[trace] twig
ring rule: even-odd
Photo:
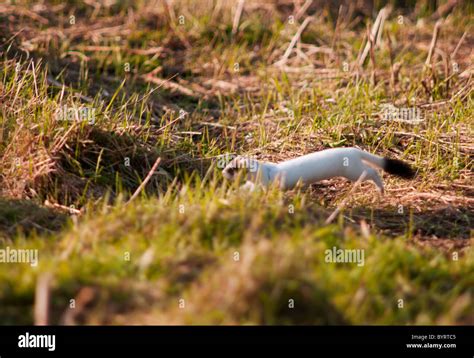
[[[379,12],[373,25],[371,30],[370,35],[373,39],[378,39],[375,42],[375,46],[377,46],[381,40],[381,34],[383,30],[383,26],[384,22],[390,11],[390,7],[383,7]],[[362,54],[358,62],[359,66],[363,65],[368,54],[371,49],[372,44],[368,36],[366,45]]]
[[[34,60],[31,61],[32,68],[33,80],[34,82],[35,96],[38,97],[38,90],[37,81],[35,65]]]
[[[402,201],[410,199],[413,200],[414,198],[427,199],[431,199],[440,201],[446,204],[450,202],[456,202],[456,201],[470,204],[474,202],[474,198],[456,196],[448,195],[444,195],[441,193],[430,193],[424,192],[426,193],[420,192],[422,193],[411,193],[404,196],[400,199]]]
[[[220,128],[224,128],[232,130],[236,130],[236,127],[234,126],[225,125],[220,123],[206,122],[202,122],[204,121],[198,123],[205,126],[217,127]]]
[[[377,32],[377,37],[375,42],[375,46],[377,47],[381,45],[384,23],[389,14],[390,10],[388,9],[384,11],[384,16],[381,17],[379,28]]]
[[[6,6],[1,5],[0,8],[0,13],[5,14],[10,14],[14,16],[16,15],[29,17],[31,19],[37,21],[43,25],[48,25],[50,21],[46,18],[24,7],[5,5]]]
[[[307,0],[303,5],[297,12],[294,17],[297,22],[304,14],[305,14],[307,10],[311,5],[313,2],[313,0]]]
[[[37,280],[36,288],[35,292],[35,296],[34,315],[35,325],[48,325],[49,312],[50,290],[50,286],[52,277],[50,273],[44,273],[39,276]]]
[[[449,0],[448,2],[443,5],[439,6],[437,10],[435,11],[431,17],[433,19],[437,19],[444,16],[450,12],[454,7],[458,5],[459,1],[457,0]]]
[[[456,47],[450,56],[452,60],[454,59],[459,49],[467,34],[467,32],[466,30],[463,34]]]
[[[427,58],[425,62],[425,65],[428,66],[430,65],[432,57],[433,54],[435,49],[439,33],[442,22],[442,20],[438,20],[435,25],[433,32],[432,40],[430,46]]]
[[[78,125],[78,121],[75,121],[65,133],[61,138],[56,139],[51,150],[50,151],[54,157],[63,147],[66,143],[69,138],[70,137],[68,137],[71,132],[75,130]]]
[[[128,204],[136,198],[140,193],[146,185],[151,178],[158,166],[161,160],[161,157],[158,157],[151,169],[143,181],[140,185],[136,190],[132,196],[128,201],[126,204]]]
[[[331,49],[334,50],[335,44],[338,37],[340,22],[341,21],[343,5],[342,4],[339,6],[338,15],[336,22],[333,39],[332,42]]]
[[[342,201],[334,211],[327,219],[325,223],[330,224],[344,207],[351,196],[351,195],[359,186],[364,180],[367,176],[367,172],[364,170],[359,178],[355,183],[350,191],[343,201]]]
[[[280,66],[281,66],[285,64],[298,40],[299,40],[302,33],[307,26],[313,19],[313,17],[307,17],[303,23],[302,23],[293,37],[287,49],[281,59],[273,65]]]
[[[369,29],[367,26],[367,31],[368,41],[370,44],[370,61],[372,65],[371,78],[371,82],[374,86],[375,84],[375,79],[376,81],[375,74],[375,67],[376,69],[375,56],[374,50],[375,44],[375,40],[371,33],[370,34]]]
[[[233,22],[232,33],[234,36],[237,32],[239,27],[240,20],[243,10],[245,2],[245,0],[239,0]]]
[[[82,214],[81,210],[76,209],[72,207],[65,206],[57,203],[52,203],[47,200],[45,200],[44,205],[47,207],[53,208],[61,210],[66,211],[70,214],[80,215]]]
[[[81,51],[92,52],[104,52],[119,51],[123,51],[131,54],[146,55],[153,55],[160,54],[166,50],[164,47],[154,47],[146,49],[130,48],[122,48],[119,46],[83,46],[81,45],[76,48]]]
[[[171,91],[172,92],[178,92],[187,96],[192,97],[197,97],[197,96],[192,90],[181,85],[175,82],[170,81],[148,75],[141,76],[141,78],[147,82],[153,83]]]
[[[82,100],[89,103],[93,102],[93,98],[86,96],[83,95],[76,90],[72,88],[65,85],[66,84],[61,83],[50,76],[48,76],[47,79],[48,84],[52,85],[67,91],[73,94],[76,94]]]
[[[461,99],[464,97],[468,97],[466,96],[473,92],[472,85],[473,85],[472,81],[468,81],[468,83],[462,88],[454,95],[453,95],[449,101],[452,103],[453,101],[459,97]],[[467,93],[462,97],[461,97],[466,90],[467,90]]]

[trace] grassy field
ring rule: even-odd
[[[0,324],[474,324],[474,254],[472,250],[474,213],[473,159],[474,147],[473,47],[474,6],[468,2],[405,2],[405,8],[376,0],[374,7],[312,1],[240,1],[212,1],[49,0],[38,2],[22,0],[0,3],[0,250],[38,250],[38,264],[0,262]],[[368,181],[355,187],[345,179],[330,179],[303,189],[282,192],[275,188],[246,192],[222,177],[222,164],[232,156],[241,154],[276,162],[322,149],[351,146],[401,159],[418,169],[416,180],[408,181],[383,174],[387,192],[382,198]],[[364,262],[328,262],[328,250],[359,250]],[[336,210],[340,211],[331,223],[326,220]]]

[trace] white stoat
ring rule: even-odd
[[[247,185],[258,184],[267,186],[277,180],[281,189],[290,189],[295,187],[298,182],[308,185],[318,181],[335,177],[344,177],[352,181],[357,181],[365,171],[365,180],[372,180],[382,194],[384,188],[383,183],[378,173],[371,165],[382,169],[391,174],[408,179],[413,178],[415,173],[409,165],[399,160],[377,156],[356,148],[341,148],[329,149],[309,154],[279,163],[262,162],[246,157],[236,157],[222,170],[225,178],[231,180],[235,178],[239,169],[245,168],[247,172]]]

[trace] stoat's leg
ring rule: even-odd
[[[249,181],[245,181],[247,182],[245,184],[241,186],[241,189],[246,190],[250,192],[253,192],[255,190],[255,186],[256,186],[253,182]]]
[[[384,191],[384,187],[383,182],[378,173],[375,169],[371,168],[372,167],[365,166],[366,175],[366,179],[364,180],[372,180],[375,184],[376,185],[379,192],[383,195]]]

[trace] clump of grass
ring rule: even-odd
[[[279,191],[257,192],[243,196],[229,194],[226,185],[211,184],[208,190],[200,191],[201,182],[191,181],[177,193],[170,190],[160,198],[160,206],[153,198],[107,209],[101,216],[91,215],[74,228],[57,238],[54,246],[39,243],[41,238],[29,237],[29,244],[39,247],[41,257],[38,272],[51,272],[55,280],[51,288],[54,297],[52,322],[59,322],[68,311],[69,300],[75,297],[83,287],[94,287],[97,297],[113,297],[117,304],[116,311],[98,298],[81,313],[84,322],[114,323],[125,322],[165,323],[288,324],[359,324],[368,323],[401,324],[467,323],[472,316],[471,293],[473,262],[470,251],[458,252],[458,260],[453,260],[452,253],[446,256],[431,248],[422,249],[406,243],[403,235],[394,240],[371,234],[366,237],[360,229],[336,226],[324,226],[320,212],[324,209],[305,205],[300,195],[288,203]],[[18,268],[2,278],[3,300],[12,297],[11,289],[17,286],[16,282],[25,282],[26,297],[33,297],[35,281],[31,279],[32,271]],[[326,262],[327,251],[334,247],[364,250],[364,264]],[[136,304],[142,294],[155,300],[144,305]],[[128,287],[123,299],[116,296],[126,282]],[[19,304],[8,300],[3,310]],[[95,315],[102,310],[107,310],[107,316]],[[287,210],[290,204],[294,206],[292,214]]]

